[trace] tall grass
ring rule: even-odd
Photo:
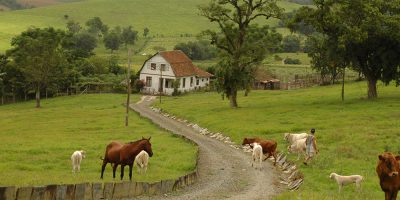
[[[154,181],[175,178],[191,171],[195,168],[197,147],[155,126],[148,120],[140,117],[135,113],[131,112],[129,116],[129,127],[124,127],[125,109],[121,104],[125,101],[124,95],[106,94],[90,95],[59,97],[42,101],[42,108],[34,109],[34,102],[21,103],[10,105],[0,106],[0,185],[36,185],[70,183],[91,182],[101,182],[100,175],[102,161],[99,157],[104,157],[105,147],[112,141],[128,142],[151,136],[151,141],[154,154],[150,161],[149,167],[146,175],[138,175],[135,168],[133,179],[137,181]],[[81,172],[76,174],[72,173],[70,157],[73,152],[82,149],[88,153],[81,165]],[[112,170],[109,164],[104,173],[104,181],[112,181]],[[126,167],[124,180],[128,179],[128,167]],[[119,179],[119,171],[118,167],[117,182]],[[134,100],[138,100],[138,96],[134,96]]]
[[[305,181],[298,192],[286,192],[276,199],[382,199],[384,195],[380,188],[378,179],[375,170],[378,155],[388,148],[393,152],[400,153],[400,146],[398,140],[400,133],[400,89],[393,86],[384,87],[380,82],[378,86],[379,99],[373,100],[366,99],[366,82],[357,82],[345,85],[345,102],[340,102],[340,85],[285,91],[252,91],[247,98],[241,92],[238,99],[239,109],[229,109],[229,100],[222,101],[220,94],[212,93],[191,94],[179,97],[164,98],[162,104],[156,104],[166,111],[187,119],[213,131],[221,131],[232,138],[235,142],[240,143],[243,137],[260,137],[278,140],[278,150],[286,152],[286,144],[283,139],[283,132],[309,132],[310,128],[316,128],[316,135],[320,152],[309,166],[304,166],[301,160],[296,162],[305,176]],[[345,187],[343,193],[339,195],[337,183],[327,177],[332,172],[345,175],[354,174],[359,174],[365,177],[361,192],[356,192],[355,186]],[[295,160],[298,155],[290,155],[290,159]]]

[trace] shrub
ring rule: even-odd
[[[284,64],[301,64],[301,61],[298,59],[287,58],[284,60]]]

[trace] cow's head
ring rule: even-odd
[[[287,148],[287,151],[290,153],[292,153],[292,149],[290,144]]]
[[[395,156],[391,153],[390,152],[386,152],[378,156],[379,160],[378,165],[379,171],[380,169],[382,173],[388,175],[386,176],[393,177],[399,175],[399,166],[400,156]]]
[[[251,143],[248,138],[244,138],[242,144],[242,145],[251,144]]]

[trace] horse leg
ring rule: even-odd
[[[274,158],[274,167],[276,165],[277,159],[276,155],[276,151],[274,151],[273,153],[272,151],[272,155]]]
[[[392,200],[396,200],[397,198],[397,196],[398,190],[394,190],[392,194]]]
[[[118,165],[117,163],[113,163],[112,165],[113,171],[113,179],[115,179],[115,176]]]
[[[103,175],[105,168],[107,164],[107,162],[103,162],[101,173],[101,179],[103,179]]]
[[[120,176],[122,181],[124,174],[124,170],[125,164],[121,164],[121,171]]]
[[[130,181],[132,178],[132,174],[133,164],[129,164],[129,175]]]

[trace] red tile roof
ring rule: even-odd
[[[178,50],[173,50],[175,51],[163,51],[158,53],[170,64],[175,76],[180,77],[188,76],[209,77],[213,76],[213,75],[199,68],[194,65],[193,64],[189,57],[186,56],[182,51]]]

